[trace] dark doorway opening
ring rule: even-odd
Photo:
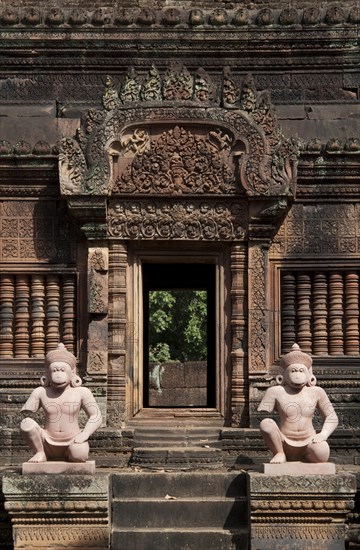
[[[144,407],[216,407],[216,349],[215,264],[196,264],[174,263],[145,264],[143,265],[144,343]]]

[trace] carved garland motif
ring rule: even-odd
[[[228,201],[215,204],[207,202],[195,202],[131,201],[123,201],[111,200],[109,207],[109,216],[108,231],[110,236],[126,239],[174,239],[205,240],[209,241],[243,239],[245,235],[246,219],[246,209],[243,205],[239,205]]]

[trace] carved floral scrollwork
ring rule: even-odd
[[[171,66],[162,77],[153,65],[145,79],[140,79],[133,69],[129,70],[118,94],[110,78],[103,98],[104,110],[90,110],[82,130],[75,138],[63,138],[60,148],[60,174],[61,190],[64,195],[89,194],[109,194],[111,177],[110,150],[113,143],[121,143],[120,157],[135,155],[134,159],[122,165],[122,171],[111,192],[172,193],[219,193],[232,194],[245,190],[248,196],[292,196],[295,191],[297,162],[299,153],[298,143],[286,138],[277,124],[276,113],[266,92],[257,93],[252,77],[247,77],[241,88],[228,69],[224,72],[221,95],[223,107],[220,107],[215,85],[203,69],[198,69],[194,76],[184,67]],[[241,151],[235,150],[224,160],[224,150],[216,147],[209,138],[204,137],[204,125],[218,128],[220,132],[231,134],[235,142],[245,144]],[[128,138],[125,128],[137,128],[142,131],[148,131],[151,137],[150,152],[138,149],[138,145],[129,144],[126,154],[122,142],[122,137]],[[170,121],[179,121],[162,136],[155,138],[159,126],[170,125]],[[194,135],[185,127],[191,125],[201,129],[200,134]],[[157,107],[149,108],[149,102],[158,102]],[[176,106],[169,107],[168,101],[177,102]],[[172,146],[169,142],[177,138],[179,142]],[[234,183],[240,177],[241,182]]]
[[[215,143],[209,137],[205,140],[178,126],[163,133],[151,146],[149,151],[136,155],[124,172],[116,181],[111,194],[127,193],[185,194],[189,193],[230,194],[237,192],[232,168],[224,162],[219,152],[218,147],[226,151],[226,140],[223,136],[223,143],[217,139]]]
[[[242,240],[245,235],[245,229],[247,225],[247,208],[243,205],[228,201],[215,203],[202,201],[187,202],[165,201],[134,200],[121,201],[114,199],[110,202],[108,229],[109,235],[123,239],[173,239],[177,240],[190,239],[213,241],[226,240]]]

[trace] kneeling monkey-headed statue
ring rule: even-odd
[[[279,426],[273,419],[267,418],[263,419],[260,424],[260,429],[265,442],[273,455],[270,463],[275,464],[284,463],[288,461],[300,461],[312,463],[328,462],[330,451],[327,440],[338,424],[338,418],[330,401],[325,391],[316,385],[316,379],[312,372],[312,358],[301,350],[298,345],[294,344],[291,351],[282,357],[280,361],[281,374],[277,376],[276,380],[278,384],[267,389],[258,409],[261,412],[272,412],[276,410],[279,415]],[[324,420],[323,426],[320,432],[316,433],[312,421],[314,414],[318,409]]]
[[[35,388],[22,409],[22,413],[29,414],[35,413],[42,408],[45,416],[45,423],[44,428],[40,427],[36,421],[29,417],[23,418],[20,428],[24,439],[35,453],[29,461],[37,463],[52,460],[75,462],[84,462],[88,459],[89,451],[88,437],[101,425],[102,418],[100,410],[91,391],[87,388],[81,386],[82,382],[76,373],[76,359],[74,355],[66,350],[65,346],[60,343],[56,349],[48,353],[45,358],[45,374],[41,379],[42,386]],[[88,419],[84,428],[80,429],[78,422],[78,414],[82,408],[86,414]]]

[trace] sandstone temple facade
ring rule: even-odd
[[[353,478],[346,477],[359,465],[360,333],[360,4],[352,0],[338,2],[202,1],[39,1],[25,0],[0,6],[1,77],[0,82],[0,293],[1,459],[4,498],[0,534],[1,548],[58,548],[65,539],[69,548],[108,548],[130,550],[145,548],[189,548],[175,537],[167,547],[160,538],[150,547],[139,534],[136,544],[124,541],[125,524],[117,524],[118,502],[117,492],[133,494],[119,474],[136,470],[184,472],[183,487],[195,483],[191,476],[199,470],[208,481],[220,471],[238,472],[256,468],[269,457],[258,430],[262,416],[256,409],[275,376],[280,357],[296,342],[313,357],[314,375],[330,396],[341,422],[330,440],[331,457],[337,464],[340,478],[324,485],[321,499],[310,483],[300,480],[296,490],[299,505],[274,484],[265,490],[256,476],[250,481],[251,509],[246,510],[247,494],[239,479],[235,514],[244,524],[229,523],[233,538],[219,541],[215,548],[253,548],[288,548],[359,548],[358,511]],[[61,341],[77,357],[79,373],[100,404],[105,421],[92,440],[92,454],[99,472],[91,482],[75,478],[70,488],[57,480],[39,479],[39,491],[23,481],[16,472],[29,453],[19,434],[20,408],[41,377],[44,355]],[[146,296],[151,288],[205,288],[208,294],[208,359],[204,370],[189,378],[184,403],[175,395],[186,391],[177,380],[164,405],[150,394]],[[205,528],[200,548],[213,548]],[[171,495],[170,477],[164,480],[165,494]],[[112,480],[113,501],[108,489],[113,471],[120,473]],[[213,482],[223,488],[220,477]]]

